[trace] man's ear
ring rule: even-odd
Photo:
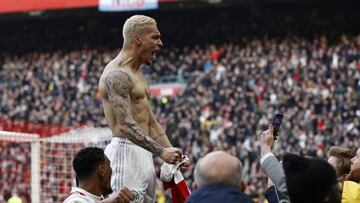
[[[104,177],[106,172],[104,164],[101,164],[98,169],[99,174],[103,177]]]
[[[196,182],[193,182],[192,185],[192,190],[194,190],[198,189],[198,186]]]
[[[246,188],[246,185],[244,181],[242,179],[239,183],[239,185],[240,191],[245,192]]]
[[[133,40],[137,46],[140,46],[142,42],[142,40],[139,35],[134,35],[133,38]]]

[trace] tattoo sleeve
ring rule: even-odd
[[[144,131],[133,118],[132,113],[130,93],[130,90],[133,84],[133,83],[129,75],[125,71],[119,70],[110,73],[105,79],[107,92],[112,108],[116,116],[117,121],[125,132],[129,140],[147,150],[158,156],[162,153],[163,147],[146,134]]]

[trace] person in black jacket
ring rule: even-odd
[[[194,174],[195,182],[198,188],[195,192],[193,192],[187,201],[189,203],[194,203],[192,202],[200,203],[204,202],[209,203],[219,203],[217,202],[226,203],[251,203],[253,202],[250,197],[241,192],[242,169],[242,165],[240,161],[235,157],[225,152],[221,151],[216,151],[208,154],[199,160],[195,168]]]
[[[283,160],[283,167],[285,172],[287,188],[291,203],[303,203],[307,202],[316,203],[341,203],[341,194],[336,175],[336,171],[330,164],[323,160],[315,158],[307,158],[294,154],[285,154]]]

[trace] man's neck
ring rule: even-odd
[[[100,189],[99,184],[93,184],[84,182],[80,182],[79,185],[80,188],[96,196],[100,196],[103,195]]]
[[[118,62],[118,66],[121,67],[130,67],[134,72],[138,71],[142,63],[141,62],[137,52],[136,52],[134,48],[130,47],[124,46],[116,58],[116,59]]]

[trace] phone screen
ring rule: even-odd
[[[273,135],[276,141],[276,137],[280,129],[281,124],[283,116],[282,114],[276,114],[273,120],[273,124],[272,122],[273,128]]]

